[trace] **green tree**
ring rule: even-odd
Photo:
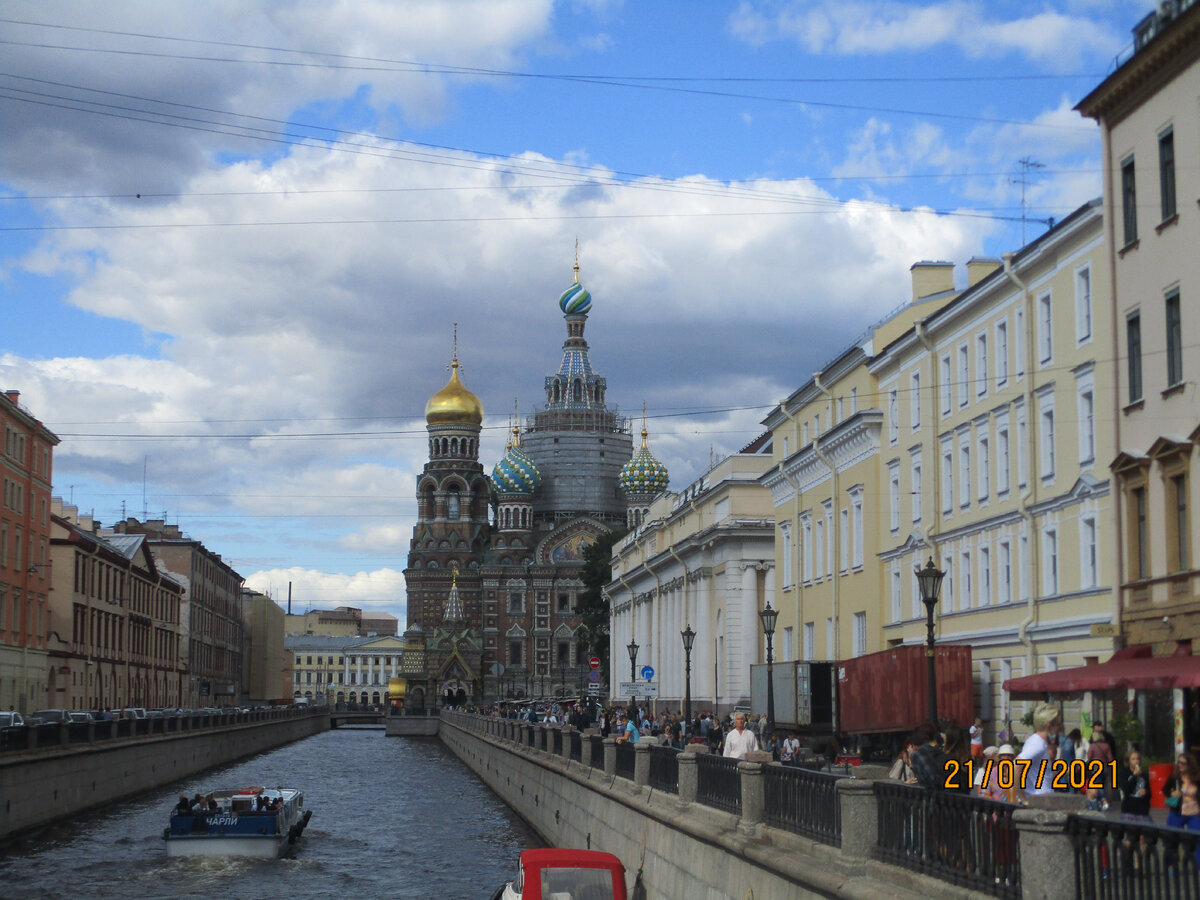
[[[610,673],[609,658],[610,611],[607,597],[602,590],[612,579],[610,560],[613,546],[626,534],[626,530],[613,530],[602,535],[584,551],[584,564],[580,576],[584,586],[583,592],[579,595],[575,612],[583,618],[578,635],[578,649],[581,657],[596,656],[602,660],[602,672]]]

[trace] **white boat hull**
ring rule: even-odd
[[[168,857],[201,856],[229,856],[255,858],[277,858],[287,854],[291,848],[286,836],[264,836],[258,837],[248,836],[195,835],[197,836],[175,836],[166,841]]]

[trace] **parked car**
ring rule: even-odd
[[[0,712],[0,728],[19,727],[23,727],[26,723],[20,712],[10,711],[8,712]]]
[[[71,722],[71,710],[63,709],[46,709],[34,711],[30,717],[31,724],[59,724]]]
[[[139,719],[143,719],[147,718],[147,712],[145,708],[135,707],[137,708],[124,708],[121,712],[121,718]]]
[[[95,721],[93,716],[90,712],[75,710],[69,711],[69,721],[72,723],[85,723]]]

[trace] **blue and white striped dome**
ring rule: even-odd
[[[524,452],[518,444],[512,444],[503,458],[495,466],[492,473],[492,479],[498,494],[508,494],[512,493],[533,494],[540,484],[540,474],[535,464]]]
[[[576,280],[568,289],[561,294],[558,302],[563,313],[569,315],[576,315],[587,314],[591,307],[591,294]]]

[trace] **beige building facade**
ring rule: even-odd
[[[243,692],[246,702],[255,705],[276,702],[290,702],[293,695],[292,689],[293,679],[292,655],[284,647],[285,629],[285,612],[269,596],[243,587],[241,595],[243,620],[246,628],[242,671],[245,679]]]
[[[611,609],[610,648],[613,687],[629,678],[628,643],[638,643],[637,671],[651,665],[659,686],[658,709],[682,710],[686,689],[686,659],[681,634],[689,625],[696,635],[691,656],[691,692],[693,712],[706,709],[721,713],[750,702],[750,665],[765,661],[765,648],[758,613],[775,594],[774,523],[770,496],[758,481],[772,461],[765,436],[742,452],[724,459],[680,493],[663,492],[650,505],[640,527],[613,546],[612,581],[606,587]]]
[[[1135,27],[1133,55],[1078,105],[1078,110],[1100,122],[1104,146],[1105,196],[1111,251],[1107,259],[1114,285],[1111,355],[1119,360],[1108,414],[1115,422],[1117,455],[1109,460],[1116,481],[1114,551],[1123,641],[1127,644],[1153,644],[1155,655],[1170,655],[1200,637],[1200,541],[1192,524],[1200,492],[1191,470],[1200,460],[1200,396],[1197,391],[1195,347],[1200,346],[1200,166],[1200,5],[1167,2]]]
[[[54,569],[49,603],[50,617],[49,654],[42,707],[87,710],[178,707],[187,681],[181,655],[181,625],[182,585],[159,568],[144,535],[98,535],[95,521],[54,497],[50,551]]]

